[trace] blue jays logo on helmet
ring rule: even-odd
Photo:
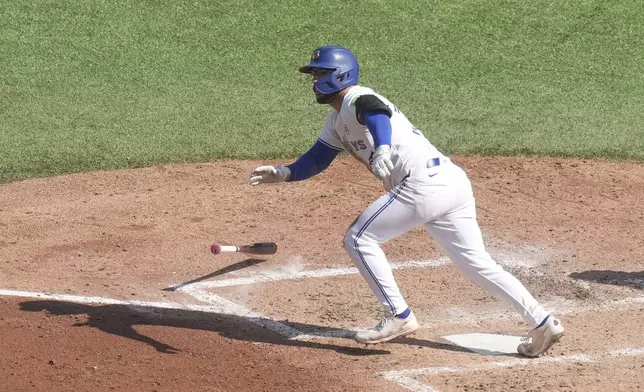
[[[359,73],[359,67],[357,59],[351,51],[341,46],[324,46],[313,50],[310,63],[299,68],[299,71],[303,73],[312,73],[317,69],[326,69],[332,72],[316,81],[314,87],[321,95],[326,95],[335,93],[347,87],[358,83]]]

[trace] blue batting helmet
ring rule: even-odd
[[[315,82],[314,87],[320,94],[326,95],[335,93],[347,87],[358,83],[359,73],[359,67],[357,59],[351,51],[343,47],[337,46],[324,46],[314,50],[309,64],[298,68],[301,73],[311,73],[316,69],[322,69],[333,70],[328,75]]]

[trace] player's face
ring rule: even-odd
[[[318,80],[326,76],[332,72],[332,70],[326,69],[314,69],[311,74],[313,83],[314,83]]]
[[[324,69],[314,69],[311,73],[313,88],[313,90],[316,96],[316,99],[318,103],[328,103],[323,95],[318,92],[315,88],[315,83],[319,80],[325,77],[330,74],[334,70]]]

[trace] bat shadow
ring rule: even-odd
[[[588,270],[590,271],[576,272],[569,274],[569,278],[596,283],[631,287],[635,289],[644,290],[644,271],[638,272],[630,272],[606,270]]]
[[[289,321],[279,321],[281,323],[294,328],[300,331],[304,334],[314,336],[336,338],[353,339],[356,332],[348,329],[329,327],[324,327]],[[387,342],[389,344],[397,344],[421,347],[442,350],[466,353],[472,354],[473,352],[463,347],[448,343],[416,338],[412,335],[407,336],[398,337]]]
[[[44,312],[55,315],[87,315],[87,322],[74,324],[75,327],[86,327],[95,328],[106,333],[123,337],[138,342],[144,343],[154,348],[159,352],[169,354],[178,353],[179,349],[137,331],[136,326],[163,326],[213,332],[227,338],[243,341],[274,344],[283,346],[304,347],[327,350],[332,350],[341,354],[355,356],[383,355],[391,352],[379,349],[371,349],[310,341],[291,339],[251,322],[248,318],[236,315],[216,313],[182,309],[169,309],[146,306],[114,304],[102,305],[90,305],[64,301],[39,300],[20,302],[21,311]],[[322,327],[312,325],[307,325],[310,330]]]
[[[262,263],[266,261],[266,259],[248,258],[220,269],[211,273],[194,279],[189,281],[185,282],[169,287],[162,289],[162,291],[175,291],[183,287],[209,279],[218,276],[245,268]]]

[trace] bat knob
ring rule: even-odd
[[[211,252],[216,255],[217,253],[218,255],[221,251],[221,246],[218,244],[213,244],[211,247]]]

